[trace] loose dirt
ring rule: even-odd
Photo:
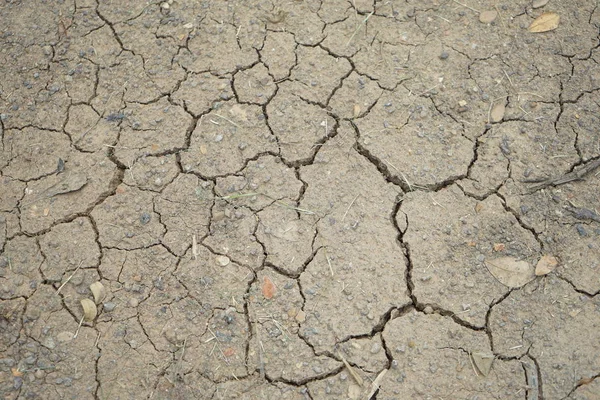
[[[9,0],[0,5],[0,392],[2,399],[450,399],[600,399],[600,130],[600,10],[593,0],[496,2],[480,0],[374,1],[355,0],[133,1],[79,0],[35,3]],[[94,298],[90,285],[100,283],[106,295],[96,301],[98,316],[86,321],[80,300]]]

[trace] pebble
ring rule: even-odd
[[[532,6],[534,9],[543,7],[544,6],[550,1],[548,0],[533,0],[532,5]]]
[[[220,255],[215,258],[217,264],[223,267],[224,267],[230,264],[230,259],[226,256],[224,256]]]
[[[117,305],[113,302],[108,302],[104,303],[104,311],[110,312],[114,310],[116,306]]]
[[[424,309],[424,313],[427,314],[432,314],[434,310],[433,309],[431,306],[426,306]]]
[[[440,59],[444,60],[448,58],[449,57],[449,53],[445,51],[442,51],[442,52],[439,57]]]
[[[136,308],[139,304],[139,300],[135,298],[131,298],[128,303],[130,307]]]
[[[359,399],[362,392],[362,388],[359,386],[355,384],[350,384],[348,390],[348,397],[351,399]]]
[[[151,218],[151,216],[149,213],[145,212],[141,214],[140,219],[140,223],[143,225],[145,225],[150,222]]]
[[[496,123],[502,121],[503,118],[505,114],[505,104],[506,103],[502,102],[493,106],[490,113],[490,121]]]
[[[296,315],[295,318],[297,322],[301,323],[305,321],[306,319],[306,313],[304,311],[300,310]]]
[[[74,335],[72,332],[66,331],[62,331],[64,332],[60,332],[57,336],[57,340],[60,342],[64,342],[62,343],[68,342],[72,340]]]
[[[492,22],[497,18],[498,14],[496,10],[487,10],[489,11],[484,11],[480,13],[479,17],[479,21],[482,23],[488,24]]]
[[[370,352],[373,354],[378,354],[381,349],[381,345],[378,343],[374,343],[371,348]]]
[[[585,229],[582,224],[577,224],[576,227],[576,229],[578,233],[581,237],[587,237],[588,235],[587,231]]]

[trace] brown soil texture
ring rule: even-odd
[[[0,5],[0,399],[362,399],[519,399],[523,400],[600,399],[600,11],[597,1],[381,0],[79,0],[39,1],[3,0]],[[97,312],[84,312],[82,299]]]

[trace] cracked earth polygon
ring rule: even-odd
[[[90,0],[33,3],[15,0],[0,4],[0,394],[3,399],[393,399],[418,398],[591,400],[600,398],[600,183],[599,8],[593,0],[497,2],[485,0],[369,1],[365,0],[215,1],[170,0],[150,2]],[[532,271],[543,256],[559,261],[541,275],[526,275],[523,287],[506,286],[487,269],[496,259],[510,260],[505,274],[519,274],[509,266],[521,261]],[[536,34],[527,27],[545,11],[561,17],[556,29]],[[95,300],[97,317],[85,319],[81,300]]]

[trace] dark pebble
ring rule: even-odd
[[[511,154],[511,150],[510,150],[508,138],[504,137],[501,142],[500,147],[501,150],[504,155],[509,155]]]
[[[159,290],[164,290],[164,282],[162,279],[162,277],[159,277],[155,279],[154,278],[153,283],[154,287]]]
[[[145,212],[141,214],[140,219],[140,223],[143,225],[145,225],[150,222],[151,218],[151,215],[148,213]]]
[[[576,229],[578,233],[581,237],[587,237],[588,235],[587,231],[585,229],[581,224],[577,224],[576,227]]]
[[[440,54],[439,58],[443,60],[447,59],[449,57],[449,53],[445,51],[444,51]]]

